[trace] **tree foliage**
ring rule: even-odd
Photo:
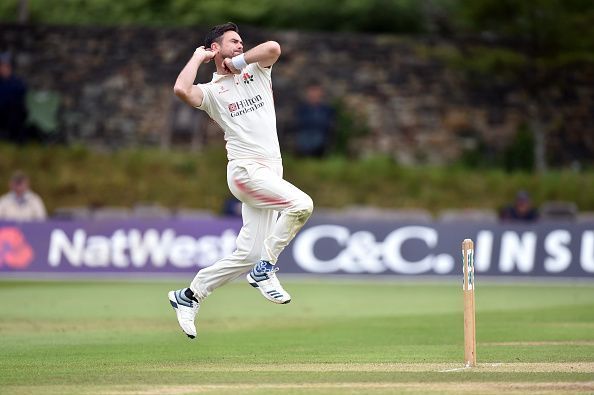
[[[127,24],[168,26],[185,25],[210,25],[232,20],[238,23],[273,28],[333,31],[355,31],[360,32],[425,34],[430,33],[460,35],[467,34],[480,35],[484,38],[510,44],[524,51],[563,61],[581,59],[594,49],[594,3],[590,0],[322,0],[252,0],[248,1],[228,0],[132,0],[121,1],[105,0],[28,0],[31,23],[112,25]],[[16,22],[19,0],[5,0],[0,3],[0,21]]]
[[[594,62],[594,3],[590,0],[535,0],[527,1],[505,0],[459,0],[450,18],[455,26],[454,30],[460,33],[480,34],[487,40],[513,47],[536,60],[543,66],[559,66],[578,61]]]
[[[238,23],[271,28],[328,31],[347,31],[381,33],[472,35],[511,46],[533,56],[558,63],[586,60],[591,61],[594,56],[594,2],[590,0],[323,0],[252,0],[248,1],[228,0],[131,0],[122,1],[103,0],[28,0],[31,23],[111,25],[129,24],[166,26],[187,25],[211,25],[231,20]],[[0,21],[16,22],[19,0],[5,0],[0,3]]]
[[[29,0],[30,21],[34,23],[87,24],[109,25],[121,24],[164,25],[210,25],[232,20],[238,23],[274,28],[302,29],[309,30],[418,33],[424,32],[423,3],[412,0],[297,0],[253,0],[249,1],[223,0],[131,0],[122,1],[102,0]],[[15,22],[19,0],[4,0],[0,6],[0,19]]]

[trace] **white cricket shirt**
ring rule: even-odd
[[[14,221],[18,222],[35,221],[45,220],[47,215],[45,207],[40,197],[32,191],[27,191],[22,197],[18,197],[15,193],[10,192],[0,197],[0,220]]]
[[[271,68],[263,68],[256,62],[245,67],[240,74],[220,75],[214,72],[212,82],[197,85],[202,89],[204,96],[203,102],[198,108],[207,112],[210,117],[224,130],[224,136],[226,143],[227,155],[229,160],[250,158],[267,159],[280,159],[281,155],[276,126],[276,121],[271,78]]]

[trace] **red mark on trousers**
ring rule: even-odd
[[[277,205],[286,206],[290,204],[290,202],[281,198],[270,196],[265,195],[261,193],[254,191],[251,189],[244,183],[234,178],[234,182],[238,189],[249,196],[260,201],[261,202],[273,205]]]

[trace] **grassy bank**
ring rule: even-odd
[[[34,189],[43,197],[50,211],[57,207],[88,205],[131,206],[138,202],[156,203],[173,208],[178,207],[204,208],[219,211],[224,199],[230,196],[226,182],[226,159],[222,146],[197,153],[151,149],[123,150],[116,152],[97,152],[81,147],[48,147],[32,146],[19,148],[0,144],[0,180],[7,180],[14,169],[23,169],[31,176]],[[548,200],[566,200],[576,202],[581,211],[594,211],[594,171],[578,172],[567,170],[553,171],[540,175],[521,172],[507,173],[502,170],[475,170],[458,167],[425,167],[409,168],[396,165],[389,158],[379,157],[356,161],[342,158],[331,158],[324,161],[284,157],[285,177],[310,195],[318,207],[342,207],[350,205],[370,205],[392,208],[425,208],[435,212],[450,208],[497,208],[512,200],[517,190],[526,188],[532,195],[537,205]]]

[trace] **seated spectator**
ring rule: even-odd
[[[45,207],[40,197],[29,189],[29,181],[27,176],[22,171],[16,171],[13,175],[10,181],[10,192],[0,197],[0,220],[21,222],[45,220],[47,216]]]
[[[22,143],[27,140],[27,132],[25,123],[27,118],[26,97],[27,88],[23,80],[13,74],[11,54],[4,52],[0,54],[0,139],[9,140],[15,142]]]
[[[335,113],[332,107],[323,101],[324,93],[322,86],[318,84],[312,84],[307,87],[306,92],[305,102],[301,103],[297,109],[296,116],[296,153],[301,156],[323,157],[329,150],[335,119]]]
[[[539,219],[538,209],[533,206],[532,201],[528,193],[524,191],[521,191],[517,193],[514,203],[506,207],[501,211],[500,218],[503,221],[510,221],[533,222]]]

